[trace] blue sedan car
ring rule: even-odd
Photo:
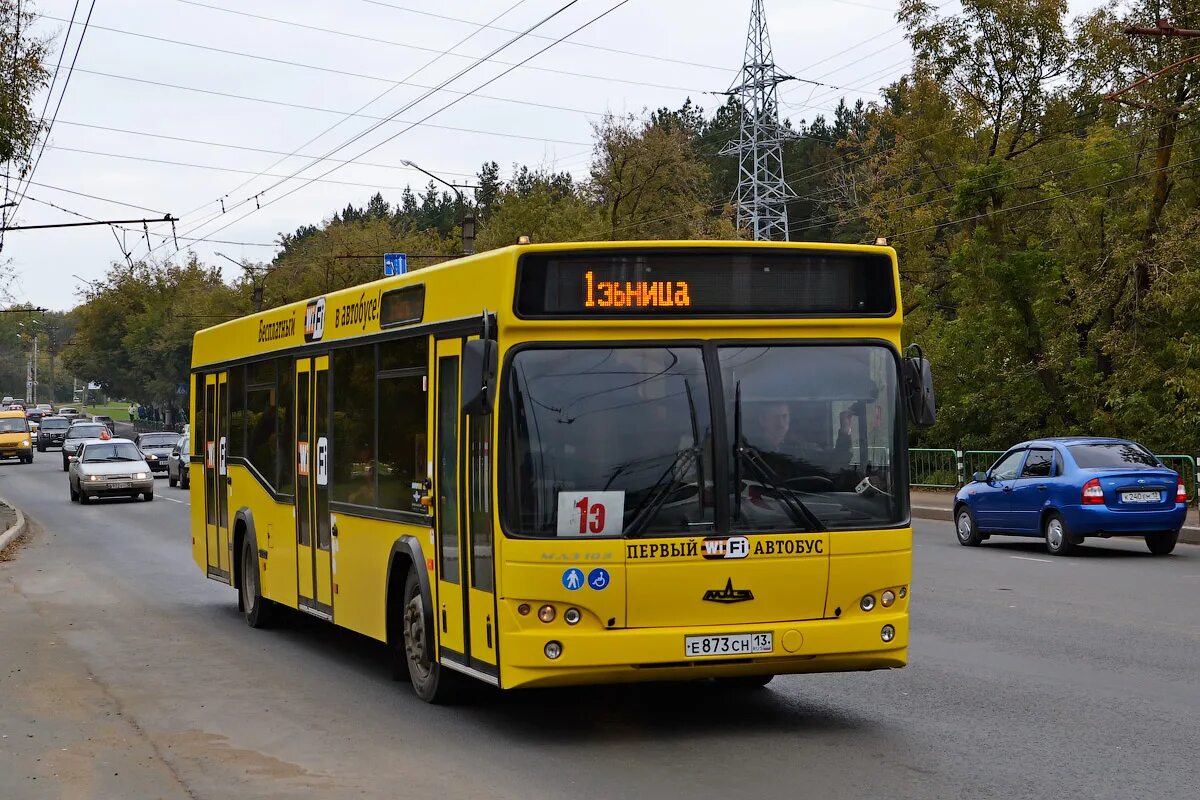
[[[1144,447],[1128,440],[1089,437],[1066,437],[1034,440],[1011,447],[988,471],[977,473],[955,496],[954,514],[957,537],[963,546],[976,546],[994,534],[1043,537],[1051,555],[1066,555],[1086,537],[1143,536],[1150,553],[1163,556],[1173,551],[1186,516],[1186,489],[1177,472],[1166,467]]]

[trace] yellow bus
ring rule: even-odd
[[[252,627],[266,626],[283,608],[296,609],[388,644],[394,672],[428,702],[446,702],[474,679],[501,688],[704,678],[754,688],[780,674],[896,668],[907,662],[912,536],[908,510],[907,425],[932,423],[934,408],[928,361],[902,354],[899,279],[895,251],[885,246],[779,243],[654,241],[511,246],[226,322],[195,334],[192,366],[192,556],[207,576],[238,589],[239,607]]]

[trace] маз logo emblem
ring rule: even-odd
[[[732,580],[730,577],[723,589],[707,590],[701,600],[726,604],[736,603],[746,601],[753,600],[754,596],[751,590],[747,589],[734,589],[732,585]]]

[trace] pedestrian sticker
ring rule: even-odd
[[[588,575],[588,584],[593,590],[600,591],[604,590],[610,584],[610,576],[607,570],[603,568],[594,568]]]
[[[579,590],[582,586],[584,582],[584,574],[582,570],[577,568],[569,568],[563,573],[562,582],[565,588],[571,591]]]

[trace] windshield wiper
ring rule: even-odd
[[[633,518],[626,532],[626,536],[633,538],[641,536],[645,529],[678,485],[678,480],[667,481],[668,477],[684,472],[691,467],[692,463],[699,458],[700,445],[679,450],[633,512]]]
[[[136,460],[130,457],[120,456],[113,455],[105,458],[104,461],[131,461]]]

